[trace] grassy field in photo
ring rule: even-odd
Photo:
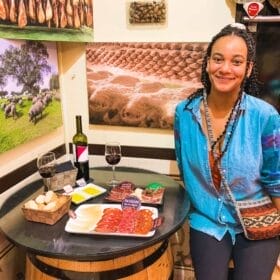
[[[29,26],[25,28],[19,28],[18,26],[8,25],[4,25],[0,24],[0,38],[13,39],[37,40],[50,41],[61,41],[84,42],[93,42],[93,29],[88,27],[82,27],[78,29],[57,28],[39,27],[35,27]]]
[[[38,118],[38,120],[35,124],[29,121],[29,117],[28,113],[30,108],[33,102],[24,98],[22,105],[16,104],[17,112],[17,116],[16,120],[11,117],[5,118],[5,114],[3,109],[0,110],[0,154],[11,149],[12,149],[21,144],[23,144],[33,139],[38,137],[49,133],[62,125],[61,102],[55,99],[47,105],[44,109],[42,114],[42,118]],[[0,98],[0,107],[5,100]]]

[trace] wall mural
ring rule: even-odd
[[[12,40],[0,39],[0,128],[0,154],[14,148],[35,138],[51,132],[58,127],[62,126],[62,118],[60,98],[56,44],[51,42],[29,41]]]
[[[114,125],[155,128],[168,129],[172,129],[175,106],[201,86],[200,79],[202,60],[207,47],[207,43],[148,43],[88,43],[86,49],[87,71],[87,78],[89,113],[89,120],[90,124]]]
[[[0,0],[0,38],[36,40],[57,41],[74,41],[89,42],[93,41],[93,0]]]

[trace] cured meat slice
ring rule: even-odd
[[[97,224],[95,231],[100,232],[110,233],[111,232],[116,232],[118,228],[118,226],[122,217],[122,212],[120,209],[114,208],[108,208],[104,209],[102,218],[100,220]]]
[[[118,226],[118,232],[127,233],[134,233],[135,223],[135,219],[137,215],[137,210],[133,208],[127,208],[123,210],[123,213],[122,218]]]
[[[153,220],[152,215],[153,215],[152,211],[146,209],[142,209],[137,212],[137,216],[135,220],[135,228],[134,233],[139,234],[146,234],[150,231],[152,230],[153,224]]]
[[[108,194],[106,198],[106,199],[111,201],[120,202],[130,195],[138,197],[140,199],[141,203],[152,204],[161,204],[163,203],[163,199],[165,188],[161,185],[157,183],[152,183],[160,185],[156,188],[150,188],[147,186],[144,188],[140,187],[136,187],[133,183],[128,182],[124,182],[119,185],[118,186],[113,188]]]
[[[116,233],[141,234],[146,234],[153,229],[153,212],[148,209],[137,210],[133,208],[127,208],[122,210],[115,208],[107,208],[103,210],[103,214],[100,220],[97,224],[95,230],[96,232],[111,233]]]
[[[142,200],[148,203],[159,203],[162,199],[164,191],[164,188],[160,188],[156,190],[147,190],[147,189],[142,192]]]

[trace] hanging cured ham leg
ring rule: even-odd
[[[85,0],[86,4],[86,24],[88,27],[92,27],[93,25],[93,13],[92,4],[92,0]]]
[[[65,0],[67,1],[66,6],[66,10],[67,18],[68,26],[73,27],[73,9],[72,5],[71,0]]]
[[[9,0],[2,0],[4,4],[4,6],[6,13],[6,20],[7,20],[11,19],[8,17],[10,17],[9,12]]]
[[[20,0],[19,5],[19,11],[18,22],[18,26],[21,28],[25,27],[27,24],[27,19],[26,10],[24,2],[24,0]]]
[[[79,6],[79,0],[73,0],[74,17],[74,27],[76,28],[80,28],[81,24],[79,15],[79,11],[78,8],[79,10],[78,4]]]
[[[37,18],[39,23],[44,23],[46,19],[42,3],[42,0],[36,0],[37,8]]]
[[[52,7],[50,1],[51,0],[46,0],[46,5],[45,9],[46,13],[46,20],[49,28],[51,25],[51,20],[53,16],[53,12]]]
[[[57,0],[51,0],[52,2],[53,13],[53,17],[52,19],[55,27],[57,28],[59,27],[59,23],[58,8],[58,4]]]
[[[73,8],[71,2],[71,0],[67,0],[66,9],[67,14],[72,16],[73,14]]]
[[[5,20],[7,19],[7,11],[5,5],[5,0],[0,0],[0,19]]]
[[[17,21],[17,14],[16,9],[15,0],[11,0],[10,5],[10,21],[16,23]]]
[[[59,0],[59,13],[60,21],[59,19],[60,25],[60,27],[63,28],[67,26],[67,18],[65,10],[65,0]]]
[[[79,13],[81,25],[85,25],[85,9],[84,11],[85,4],[84,0],[80,0],[79,3]]]
[[[30,19],[34,20],[35,22],[36,18],[36,14],[35,5],[35,0],[29,0],[28,5],[28,11]]]

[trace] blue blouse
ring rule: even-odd
[[[244,93],[242,96],[239,119],[228,148],[221,161],[221,168],[236,200],[254,199],[261,198],[265,192],[272,196],[280,196],[280,116],[273,106],[260,99]],[[221,240],[227,231],[230,233],[234,244],[236,234],[242,232],[242,228],[236,216],[234,207],[222,190],[217,191],[213,183],[210,168],[208,154],[208,143],[207,138],[202,129],[202,122],[200,108],[202,97],[197,97],[188,103],[188,99],[177,104],[174,121],[174,129],[176,157],[179,169],[192,206],[188,216],[191,227]]]

